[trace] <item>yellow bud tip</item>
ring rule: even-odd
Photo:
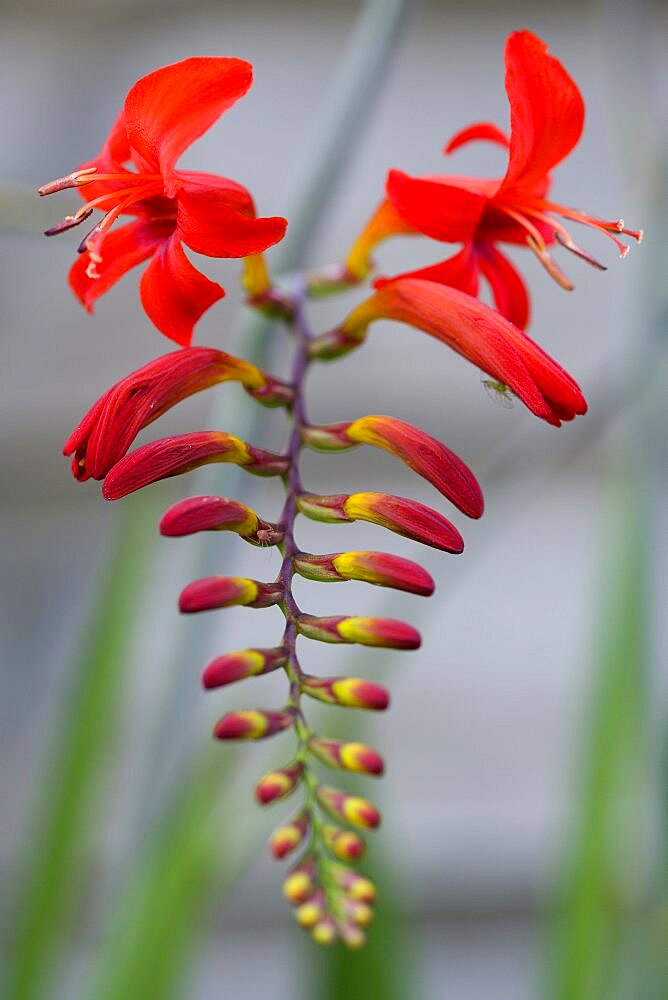
[[[313,940],[319,945],[324,946],[328,946],[332,944],[336,937],[336,931],[334,926],[328,923],[323,922],[316,925],[311,932]]]

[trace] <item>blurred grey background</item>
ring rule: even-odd
[[[590,402],[590,415],[557,431],[538,422],[519,404],[509,411],[487,398],[476,370],[430,339],[399,325],[376,325],[363,351],[312,373],[309,413],[319,423],[384,412],[420,424],[466,459],[484,484],[488,510],[478,524],[454,514],[468,546],[460,558],[430,552],[369,526],[333,527],[304,524],[299,537],[311,551],[380,547],[419,559],[435,576],[438,592],[428,603],[352,584],[339,588],[302,584],[299,597],[315,613],[388,613],[416,623],[425,637],[420,652],[399,656],[316,647],[305,655],[316,672],[353,672],[386,679],[394,697],[390,713],[357,726],[388,758],[388,776],[368,792],[382,804],[385,822],[370,849],[391,862],[419,942],[415,996],[528,1000],[535,996],[547,893],[556,876],[578,789],[577,762],[592,682],[590,666],[602,561],[606,500],[618,431],[630,409],[620,392],[634,368],[636,330],[643,324],[645,247],[634,248],[623,263],[603,237],[587,231],[580,241],[610,266],[606,275],[563,253],[561,262],[578,287],[570,296],[554,286],[529,253],[514,254],[530,284],[534,307],[530,333],[577,378]],[[74,167],[97,151],[130,84],[150,69],[196,54],[241,56],[256,65],[253,91],[186,153],[181,165],[223,174],[247,184],[264,214],[287,213],[292,183],[360,5],[354,2],[189,2],[32,0],[0,7],[0,179],[2,206],[0,454],[3,561],[0,644],[2,658],[0,867],[9,874],[53,716],[66,687],[74,643],[105,562],[118,510],[102,502],[96,484],[75,485],[59,449],[83,412],[112,382],[168,348],[139,309],[136,272],[129,275],[86,316],[65,285],[77,237],[45,241],[38,231],[65,214],[68,195],[33,204],[26,192]],[[645,137],[663,126],[663,109],[646,102],[637,74],[651,79],[655,95],[666,81],[666,7],[554,2],[550,5],[472,2],[417,4],[361,137],[341,152],[346,168],[308,255],[311,266],[339,261],[377,201],[389,166],[417,173],[468,172],[492,176],[504,170],[503,152],[481,144],[464,151],[447,168],[439,152],[451,133],[473,120],[509,121],[503,82],[503,45],[509,31],[526,26],[546,40],[580,86],[588,107],[584,139],[555,175],[554,198],[596,214],[649,228]],[[281,697],[281,678],[263,678],[263,687],[204,696],[197,677],[208,656],[247,644],[271,645],[278,634],[279,612],[229,611],[192,622],[178,619],[174,599],[192,571],[190,540],[160,542],[127,693],[126,731],[100,734],[113,746],[119,769],[104,794],[110,818],[94,834],[102,882],[112,876],[132,841],[153,782],[169,782],[169,761],[182,742],[199,741],[229,705],[270,704]],[[301,995],[294,927],[280,899],[281,870],[261,855],[218,908],[193,970],[188,1000],[237,995],[252,968],[254,995],[283,1000]],[[386,455],[363,450],[344,456],[306,456],[305,481],[321,493],[383,488],[446,509],[434,492]],[[225,284],[229,296],[203,317],[196,342],[243,352],[236,262],[205,261],[202,268]],[[279,556],[232,541],[220,547],[220,571],[271,578]],[[265,764],[265,750],[247,749],[235,820],[241,830],[273,827],[274,817],[258,813],[247,788]],[[439,246],[398,239],[377,252],[381,274],[442,257]],[[277,513],[281,495],[274,485],[250,478],[234,480],[235,493],[269,518]],[[163,419],[147,436],[204,427],[208,402],[204,395]],[[313,326],[325,330],[360,298],[359,292],[312,307]],[[229,385],[228,432],[242,429],[253,403]],[[155,511],[194,491],[186,480],[153,488]],[[285,431],[281,417],[264,416],[254,443],[277,445]],[[165,746],[161,775],[146,774],[148,747]],[[80,959],[97,946],[94,929],[81,927]],[[273,356],[280,371],[288,343],[278,331]],[[215,473],[211,488],[227,492],[226,473]],[[177,672],[165,669],[174,648],[182,650]],[[641,31],[628,31],[635,16],[647,19]],[[145,531],[156,531],[151,510]]]

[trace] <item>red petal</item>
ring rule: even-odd
[[[530,303],[527,289],[521,276],[506,256],[489,243],[476,244],[480,270],[490,285],[497,310],[518,328],[525,329],[528,324],[530,315]]]
[[[178,176],[181,183],[181,188],[191,193],[216,191],[225,197],[226,203],[249,217],[254,218],[256,214],[254,202],[250,193],[244,186],[233,180],[217,175],[195,171],[184,171],[178,170]]]
[[[403,219],[427,236],[447,242],[465,242],[469,240],[477,225],[486,202],[486,198],[469,190],[437,180],[414,178],[398,170],[391,170],[388,175],[386,191],[388,197]]]
[[[131,146],[152,169],[160,171],[165,179],[167,197],[174,197],[177,185],[172,175],[174,164],[183,151],[212,126],[217,119],[248,91],[252,83],[252,66],[246,61],[229,58],[189,58],[178,63],[164,67],[140,79],[131,89],[127,96],[124,109],[128,136]]]
[[[76,296],[89,312],[93,313],[93,303],[113,286],[127,271],[141,263],[151,256],[165,239],[165,226],[160,227],[143,220],[139,220],[111,230],[106,236],[102,245],[103,260],[95,265],[99,277],[91,278],[85,273],[91,261],[87,251],[79,256],[69,272],[69,283]]]
[[[225,294],[223,288],[200,273],[188,260],[181,246],[179,234],[175,233],[160,245],[143,275],[140,284],[140,293],[143,306],[150,319],[163,334],[184,347],[191,343],[194,325],[205,311]]]
[[[375,288],[380,289],[391,280],[398,280],[409,277],[432,281],[455,287],[475,297],[478,293],[479,283],[479,273],[478,260],[473,243],[467,243],[464,248],[452,257],[435,265],[429,266],[415,271],[402,274],[393,279],[379,278],[372,282]]]
[[[240,258],[260,253],[281,240],[287,228],[287,220],[278,217],[252,218],[232,206],[226,190],[182,189],[177,194],[177,227],[183,241],[193,250],[211,257],[225,257]]]
[[[505,51],[506,75],[506,88],[511,110],[511,137],[509,163],[503,190],[520,185],[524,186],[540,180],[573,149],[580,137],[584,122],[584,103],[577,87],[558,60],[547,54],[547,45],[529,31],[521,31],[510,34]]]
[[[480,140],[495,142],[508,149],[510,145],[510,141],[505,132],[492,123],[483,123],[473,124],[455,133],[444,148],[443,152],[448,155],[468,142]]]

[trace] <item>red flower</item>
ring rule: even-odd
[[[179,156],[251,87],[253,67],[243,60],[227,58],[190,58],[142,77],[129,91],[123,108],[98,156],[68,175],[40,188],[42,196],[72,187],[85,187],[87,200],[79,210],[45,233],[51,236],[84,222],[96,209],[106,213],[81,242],[79,258],[70,270],[70,286],[87,310],[131,268],[151,258],[140,282],[140,295],[145,312],[161,332],[183,346],[191,343],[193,326],[202,313],[225,294],[223,288],[200,273],[187,259],[182,244],[205,256],[239,258],[258,254],[282,239],[287,223],[283,218],[256,218],[252,195],[239,183],[215,175],[174,169]],[[112,225],[121,214],[135,216],[135,220],[110,232]]]
[[[570,153],[580,138],[584,120],[584,104],[578,88],[559,62],[548,54],[546,44],[526,30],[511,34],[505,47],[506,87],[511,113],[511,138],[491,123],[477,123],[455,134],[444,149],[447,155],[473,139],[491,141],[508,148],[508,166],[503,179],[482,179],[459,176],[412,177],[397,169],[389,172],[386,189],[389,201],[382,204],[349,253],[347,267],[355,275],[361,277],[368,271],[370,251],[378,242],[396,233],[417,232],[446,243],[464,243],[461,252],[439,264],[401,275],[438,281],[476,296],[480,274],[488,281],[498,310],[520,328],[525,328],[529,317],[529,299],[522,278],[496,244],[505,243],[529,246],[556,281],[567,290],[573,287],[551,257],[546,247],[556,241],[598,268],[605,268],[574,243],[569,232],[553,215],[594,227],[610,237],[624,257],[629,249],[616,236],[621,233],[640,241],[643,233],[626,229],[622,220],[607,222],[548,200],[552,169]],[[380,278],[377,288],[386,282]]]

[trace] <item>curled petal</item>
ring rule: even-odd
[[[332,817],[362,828],[375,829],[380,825],[381,817],[377,809],[366,799],[352,795],[329,786],[320,786],[316,789],[316,795],[319,803]]]
[[[307,637],[333,643],[355,643],[365,645],[408,650],[419,648],[421,641],[419,633],[410,625],[394,619],[351,616],[318,617],[302,614],[297,621],[298,630]]]
[[[214,736],[221,740],[258,740],[272,736],[290,727],[293,723],[294,711],[290,709],[281,711],[265,710],[254,710],[238,711],[229,713],[219,720],[214,729]]]
[[[468,142],[482,140],[496,143],[507,149],[510,145],[510,141],[507,135],[493,123],[483,122],[473,124],[462,129],[453,135],[444,148],[444,152],[447,156]]]
[[[382,493],[368,492],[349,495],[345,494],[326,496],[303,494],[298,497],[298,510],[312,519],[332,523],[350,522],[361,520],[380,525],[398,534],[442,550],[457,554],[463,552],[464,544],[460,534],[451,522],[429,507],[409,499]]]
[[[302,680],[302,686],[304,693],[317,700],[333,705],[381,711],[386,709],[389,704],[389,694],[385,688],[359,678],[345,677],[337,677],[321,678],[306,675]]]
[[[398,457],[417,473],[430,482],[468,516],[479,517],[483,513],[484,503],[481,490],[471,471],[450,449],[423,431],[405,422],[384,415],[370,415],[351,422],[322,426],[309,426],[304,428],[302,434],[304,443],[319,450],[343,450],[355,444],[363,443],[383,449]]]
[[[407,278],[417,278],[430,281],[435,281],[458,289],[472,296],[477,296],[479,288],[479,262],[475,244],[468,242],[462,250],[446,260],[414,271],[402,273],[394,278],[378,278],[373,282],[374,288],[379,289],[385,286],[389,281]]]
[[[425,596],[432,595],[435,586],[432,577],[421,567],[410,560],[384,553],[362,551],[358,552],[336,553],[318,556],[301,553],[295,557],[294,564],[295,570],[306,578],[326,582],[332,582],[344,580],[357,580]]]
[[[262,475],[276,475],[284,471],[286,462],[280,457],[253,447],[233,436],[220,432],[198,432],[161,439],[140,447],[120,460],[104,479],[103,496],[108,500],[116,500],[157,481],[186,473],[203,465],[219,462],[230,462],[244,467],[249,471]]]
[[[256,784],[255,793],[256,798],[259,803],[265,805],[286,797],[294,791],[301,780],[305,768],[301,761],[294,761],[287,766],[265,774]]]
[[[280,826],[272,834],[269,841],[269,848],[272,855],[277,859],[281,859],[300,846],[309,830],[310,824],[308,813],[304,811],[287,823]]]
[[[73,455],[73,471],[77,479],[102,479],[125,454],[140,431],[181,401],[216,384],[231,380],[237,381],[250,391],[264,390],[272,380],[253,365],[220,351],[206,348],[190,348],[172,352],[148,363],[115,384],[98,400],[66,441],[62,452],[67,456]]]
[[[543,180],[548,172],[566,157],[578,142],[583,129],[585,109],[581,95],[576,85],[558,60],[548,54],[547,45],[528,30],[511,33],[505,48],[506,87],[511,113],[511,137],[508,169],[502,187],[505,193],[511,188],[526,187]]]
[[[242,60],[231,58],[204,58],[198,57],[184,60],[157,70],[140,79],[129,91],[124,106],[125,125],[130,145],[138,155],[142,164],[159,171],[163,175],[167,197],[174,197],[178,181],[172,170],[179,156],[249,89],[252,83],[252,65]]]
[[[158,246],[140,281],[140,295],[143,307],[154,325],[168,338],[183,346],[191,344],[194,325],[205,311],[226,294],[224,289],[197,270],[189,261],[182,248],[178,231]]]
[[[347,771],[376,775],[381,776],[384,772],[384,762],[380,754],[364,744],[356,742],[344,742],[324,739],[314,736],[309,741],[309,750],[321,761],[331,767]]]
[[[209,663],[203,672],[202,679],[203,686],[207,689],[211,689],[223,686],[251,676],[257,676],[271,672],[284,665],[286,661],[286,654],[282,646],[268,649],[256,648],[232,652],[218,657]]]
[[[230,204],[225,191],[196,189],[185,186],[177,194],[177,230],[184,243],[194,251],[214,258],[237,258],[260,254],[283,239],[288,221],[280,217],[256,218]]]
[[[163,514],[159,527],[161,535],[172,537],[179,537],[202,531],[233,531],[245,540],[256,545],[276,545],[280,543],[284,533],[273,524],[265,521],[252,510],[243,504],[227,498],[212,496],[199,496],[185,499],[176,503]]]
[[[586,402],[576,382],[529,337],[494,310],[458,290],[431,282],[414,279],[402,279],[390,283],[355,309],[337,332],[340,346],[342,341],[347,341],[349,348],[363,339],[370,323],[379,318],[394,319],[420,329],[446,344],[498,381],[508,386],[534,414],[554,425],[586,412]],[[313,349],[317,356],[319,346],[313,341]],[[329,343],[336,337],[325,335]]]
[[[283,590],[279,585],[262,583],[247,578],[216,576],[194,581],[185,587],[179,598],[179,610],[184,613],[192,613],[240,605],[255,608],[264,608],[278,603],[283,598]]]

